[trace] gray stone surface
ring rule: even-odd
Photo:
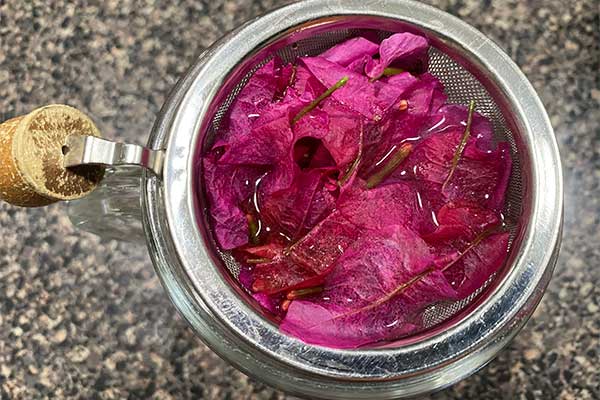
[[[147,398],[282,399],[286,396],[235,371],[198,341],[178,315],[163,292],[143,247],[109,241],[73,229],[61,205],[27,211],[0,203],[0,399],[76,398],[91,399]],[[597,0],[562,1],[558,0],[431,0],[427,1],[467,20],[495,40],[522,68],[540,94],[548,110],[560,144],[565,174],[565,221],[563,247],[552,283],[534,316],[516,339],[482,371],[449,389],[434,395],[431,399],[600,399],[599,353],[600,317],[600,223],[600,93],[599,8]],[[69,103],[92,115],[104,133],[116,139],[145,142],[153,120],[172,84],[202,50],[239,23],[281,3],[273,0],[89,1],[0,0],[0,119],[5,119],[48,103]]]

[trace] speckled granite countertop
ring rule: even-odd
[[[61,204],[44,209],[23,210],[0,203],[0,399],[74,398],[91,399],[151,398],[284,399],[284,395],[235,371],[197,340],[169,302],[154,273],[144,247],[104,240],[72,228]],[[554,278],[538,310],[519,336],[482,371],[431,399],[600,399],[599,353],[600,349],[600,223],[600,33],[599,8],[596,0],[431,0],[427,1],[467,20],[499,43],[522,68],[540,94],[548,110],[560,144],[565,174],[565,221],[563,247]],[[133,1],[0,0],[0,119],[5,119],[48,103],[68,103],[92,115],[102,131],[115,138],[144,143],[154,118],[171,86],[204,48],[241,22],[279,4],[271,0],[183,0],[171,2]]]

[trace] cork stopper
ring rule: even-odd
[[[63,162],[66,140],[69,135],[83,135],[101,137],[100,133],[92,121],[85,114],[74,108],[64,105],[48,105],[0,124],[0,199],[17,206],[34,207],[47,205],[57,201],[78,199],[88,194],[98,185],[104,174],[104,167],[87,165],[70,168],[63,167]]]

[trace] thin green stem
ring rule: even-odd
[[[249,264],[259,264],[271,262],[272,260],[268,258],[249,258],[245,261]]]
[[[405,70],[401,68],[387,67],[389,68],[385,68],[383,72],[383,76],[391,76],[400,74],[404,72],[405,72]]]
[[[463,258],[465,254],[469,252],[485,239],[498,230],[498,225],[488,229],[483,232],[474,239],[469,246],[459,253],[457,258],[450,262],[441,269],[437,269],[432,265],[406,282],[401,284],[389,293],[376,301],[366,306],[333,317],[332,319],[337,319],[346,317],[370,310],[383,304],[397,296],[405,291],[414,284],[424,278],[424,277],[437,270],[443,272],[447,270],[457,262]]]
[[[359,153],[347,171],[342,178],[338,181],[338,185],[341,187],[345,185],[348,181],[360,163],[361,159],[361,154]]]
[[[288,86],[288,87],[292,87],[294,85],[297,71],[297,67],[298,66],[294,65],[292,67],[292,72],[289,79]]]
[[[461,157],[470,135],[473,116],[475,108],[475,101],[471,100],[469,104],[468,112],[468,116],[466,126],[460,142],[456,150],[452,160],[452,164],[449,172],[442,186],[442,192],[446,191],[445,190],[446,186],[452,177],[457,167]]]
[[[381,75],[374,77],[369,80],[370,83],[372,83],[384,76],[387,77],[400,74],[404,72],[405,72],[405,70],[400,68],[388,67],[389,68],[385,68],[381,74]]]
[[[317,286],[315,287],[311,287],[302,289],[292,290],[285,296],[289,300],[293,300],[298,298],[320,293],[324,290],[322,286]]]
[[[399,165],[406,159],[412,150],[413,146],[409,143],[404,143],[391,155],[389,159],[384,166],[384,167],[367,179],[367,188],[372,189],[387,178],[390,174],[394,172]]]
[[[359,166],[362,159],[362,149],[364,130],[362,122],[360,128],[359,141],[359,145],[356,157],[351,165],[346,172],[338,182],[339,187],[343,187],[348,181]]]
[[[251,214],[247,214],[246,217],[248,224],[248,233],[250,242],[254,244],[258,244],[259,224],[255,217]]]
[[[338,89],[342,87],[347,83],[349,78],[345,76],[328,89],[300,111],[292,120],[292,125],[299,121],[303,116],[307,114],[315,108],[322,101],[329,96]]]
[[[499,226],[497,225],[485,230],[481,233],[472,241],[468,247],[461,252],[459,252],[458,257],[446,265],[441,269],[442,273],[451,267],[457,262],[462,259],[465,254],[481,243],[485,239],[495,232],[499,230]]]
[[[288,80],[287,84],[281,91],[277,91],[274,96],[274,100],[279,100],[284,99],[286,95],[289,88],[294,86],[295,81],[297,68],[295,64],[292,67],[292,71]]]

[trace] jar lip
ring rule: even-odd
[[[456,18],[432,7],[407,0],[369,3],[362,0],[350,0],[333,4],[326,0],[310,0],[281,8],[255,20],[231,33],[206,51],[174,90],[155,126],[149,142],[150,148],[167,148],[162,181],[147,176],[144,203],[146,232],[156,270],[173,302],[199,335],[211,348],[245,372],[276,386],[314,397],[362,398],[367,393],[378,392],[387,396],[416,395],[448,385],[480,368],[502,348],[525,322],[539,301],[550,278],[558,249],[562,217],[562,177],[556,141],[546,113],[535,91],[519,69],[500,48],[475,29]],[[231,70],[254,49],[285,31],[305,23],[332,16],[358,16],[362,15],[400,20],[443,36],[447,45],[465,52],[486,68],[490,79],[503,90],[524,131],[531,160],[531,217],[513,267],[489,298],[475,310],[446,331],[405,347],[380,350],[340,350],[308,345],[284,334],[258,316],[237,294],[211,260],[210,251],[198,229],[198,215],[202,213],[195,200],[193,168],[202,124],[209,112],[210,103]]]

